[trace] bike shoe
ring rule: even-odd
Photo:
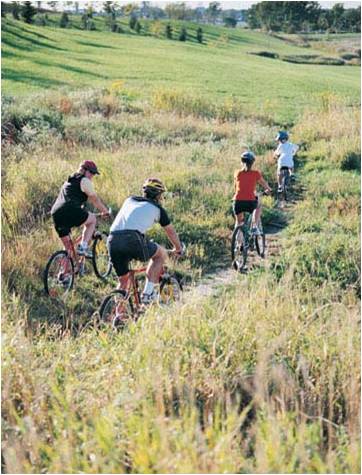
[[[152,292],[151,294],[143,293],[141,297],[141,303],[145,306],[147,306],[153,303],[158,301],[158,293],[156,292]]]
[[[84,249],[81,245],[78,245],[77,250],[77,254],[80,256],[85,256],[87,258],[91,258],[93,257],[92,250],[88,248]]]
[[[280,185],[278,188],[278,193],[280,193],[284,190],[283,189]]]
[[[71,276],[63,273],[64,272],[62,272],[58,274],[57,279],[58,277],[58,282],[64,286],[65,287],[66,287],[70,284],[71,280]]]

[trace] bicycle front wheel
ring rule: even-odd
[[[104,280],[110,275],[112,269],[112,265],[109,256],[107,246],[107,241],[108,235],[104,232],[97,232],[94,238],[92,249],[92,263],[94,271],[97,277]]]
[[[169,276],[162,279],[160,283],[160,293],[159,302],[162,304],[170,304],[181,299],[182,291],[182,286],[178,279],[174,276]]]
[[[72,259],[65,250],[61,250],[54,253],[49,259],[44,272],[44,289],[49,296],[53,298],[60,298],[64,296],[72,289],[74,281],[74,263]]]
[[[100,307],[99,313],[101,322],[110,327],[116,330],[122,330],[130,321],[135,319],[133,303],[131,299],[124,290],[115,290],[105,297]]]
[[[235,270],[241,271],[245,267],[247,259],[247,253],[248,251],[244,232],[243,231],[243,226],[237,226],[234,230],[232,236],[231,242],[231,246],[232,264]]]

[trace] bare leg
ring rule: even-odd
[[[74,248],[70,235],[68,235],[61,238],[64,248],[68,253],[68,254],[72,259],[76,268],[75,270],[77,270],[77,256],[75,255]],[[70,269],[65,267],[64,271],[66,273],[70,271]],[[67,261],[67,265],[66,267],[68,267],[68,258]]]
[[[118,277],[118,282],[117,289],[126,290],[127,290],[128,285],[129,273],[126,274]]]
[[[259,226],[261,213],[262,209],[261,205],[260,198],[259,199],[258,205],[257,207],[253,213],[253,226]]]
[[[149,263],[146,271],[146,275],[150,282],[155,283],[153,284],[158,284],[160,275],[164,264],[166,260],[167,256],[166,250],[161,246],[157,245],[157,251],[152,257]]]
[[[91,240],[95,230],[96,224],[96,217],[93,213],[89,213],[87,220],[85,221],[82,236],[82,242],[86,242],[88,245],[90,241]]]
[[[282,175],[281,170],[278,170],[277,176],[278,182],[278,186],[281,187],[282,185]]]
[[[236,227],[243,224],[244,222],[244,213],[240,213],[235,215],[235,227]]]

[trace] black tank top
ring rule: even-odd
[[[63,184],[59,194],[51,210],[51,214],[52,214],[59,209],[65,206],[68,207],[80,207],[87,201],[88,197],[86,193],[81,190],[80,182],[85,176],[81,174],[77,173],[68,177],[67,181]]]

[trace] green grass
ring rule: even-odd
[[[237,29],[233,30],[208,26],[204,27],[206,44],[200,45],[195,40],[184,43],[178,41],[131,33],[117,34],[101,31],[87,32],[75,29],[65,30],[53,27],[37,27],[7,19],[2,24],[3,57],[2,61],[3,79],[3,92],[7,94],[27,94],[33,91],[64,88],[69,89],[109,85],[116,80],[124,80],[128,87],[142,91],[142,95],[149,96],[154,88],[177,88],[220,100],[233,95],[250,109],[274,111],[280,120],[289,121],[295,118],[299,110],[312,102],[314,95],[327,91],[349,97],[353,101],[359,101],[359,67],[344,67],[283,64],[247,54],[262,47],[283,54],[295,55],[305,53],[305,49],[292,46],[281,40],[260,33]],[[194,35],[197,25],[187,23],[188,31]],[[317,50],[309,49],[308,53],[321,54]],[[175,31],[180,24],[174,24]],[[104,20],[98,19],[96,25]]]

